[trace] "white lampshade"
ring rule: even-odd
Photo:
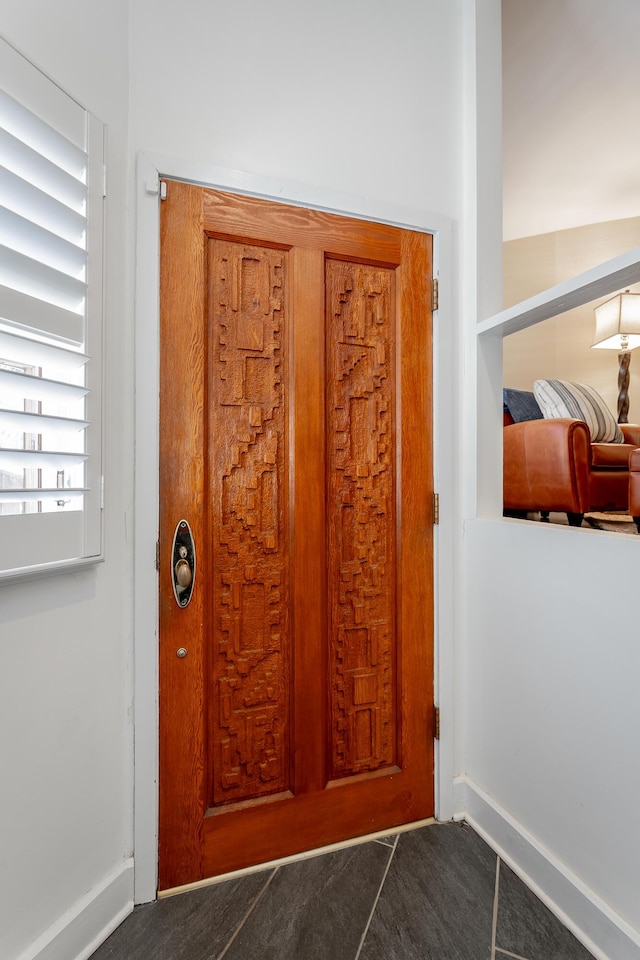
[[[620,351],[631,351],[640,345],[640,295],[626,291],[615,296],[594,309],[596,321],[595,339],[592,347],[596,348],[613,349]]]

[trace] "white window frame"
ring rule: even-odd
[[[84,327],[85,385],[88,389],[83,417],[89,424],[85,432],[86,475],[82,509],[55,513],[24,513],[0,517],[0,582],[63,572],[103,560],[103,424],[102,401],[103,379],[103,272],[104,266],[105,126],[5,41],[0,37],[0,89],[87,154],[86,245],[87,257],[85,313],[80,322]]]

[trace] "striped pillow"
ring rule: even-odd
[[[607,442],[624,443],[624,437],[613,415],[599,394],[588,385],[560,380],[547,379],[534,381],[534,395],[546,419],[561,418],[572,418],[584,421],[589,429],[592,442]]]

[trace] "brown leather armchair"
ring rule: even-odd
[[[551,512],[566,512],[571,525],[580,526],[585,512],[596,510],[629,510],[629,459],[632,452],[640,446],[640,425],[620,424],[626,443],[591,443],[588,427],[583,421],[571,419],[538,419],[515,423],[505,410],[504,431],[504,515],[520,516],[539,511],[544,516]]]

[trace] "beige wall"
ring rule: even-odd
[[[590,349],[594,333],[593,307],[600,301],[596,301],[506,338],[503,345],[504,385],[520,389],[531,389],[534,379],[549,377],[588,383],[600,392],[615,415],[617,403],[617,355],[615,351]],[[628,250],[640,244],[640,217],[595,224],[506,242],[504,246],[504,306],[508,307]],[[631,359],[631,371],[629,422],[640,422],[640,350]],[[630,288],[640,293],[640,284]]]

